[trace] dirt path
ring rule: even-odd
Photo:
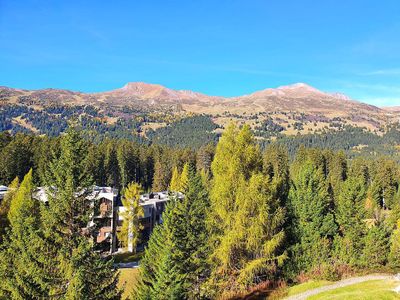
[[[368,275],[359,277],[355,277],[342,280],[332,284],[314,289],[295,295],[285,298],[283,299],[288,300],[304,300],[311,296],[324,292],[351,285],[367,281],[375,280],[379,280],[392,279],[395,277],[392,275],[376,274],[371,274],[373,275]]]

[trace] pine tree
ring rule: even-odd
[[[262,161],[259,149],[257,147],[249,128],[245,127],[240,131],[234,124],[230,124],[224,132],[217,146],[215,155],[212,163],[213,187],[210,194],[212,213],[211,219],[213,219],[215,223],[213,227],[216,231],[221,233],[223,229],[229,222],[229,216],[234,211],[235,197],[236,192],[239,182],[243,179],[248,180],[252,173],[261,170]]]
[[[331,193],[335,203],[337,203],[339,195],[341,190],[341,186],[347,177],[347,165],[346,156],[344,152],[345,151],[341,151],[336,153],[330,152],[328,155],[328,180]]]
[[[366,195],[363,179],[350,177],[343,183],[335,213],[336,220],[338,224],[340,237],[337,237],[337,247],[338,256],[341,262],[351,265],[359,265],[360,261],[360,257],[359,253],[363,250],[363,240],[366,233],[364,202]]]
[[[202,171],[209,173],[211,172],[211,165],[214,155],[215,150],[215,146],[212,144],[207,144],[207,145],[200,147],[198,151],[197,150],[196,165],[197,171],[201,172]]]
[[[200,170],[199,172],[201,179],[202,183],[204,187],[207,191],[210,191],[211,187],[211,176],[210,172],[208,172],[204,170]]]
[[[154,172],[153,179],[152,190],[156,192],[163,191],[167,189],[168,185],[167,171],[165,167],[161,162],[159,158],[155,163],[154,168]]]
[[[118,275],[112,267],[112,261],[106,261],[93,251],[93,243],[82,229],[88,225],[90,209],[87,197],[90,193],[92,178],[84,172],[85,168],[87,151],[86,143],[75,130],[71,129],[61,138],[61,149],[59,155],[55,156],[50,166],[47,178],[49,204],[42,209],[44,235],[48,243],[47,256],[54,266],[50,269],[53,273],[51,279],[52,288],[50,295],[59,295],[68,299],[116,299],[120,298],[120,292],[117,288]]]
[[[184,299],[183,281],[184,275],[177,271],[177,267],[172,259],[172,249],[168,249],[162,257],[157,270],[155,274],[155,280],[154,284],[152,288],[152,299],[163,300],[173,300]]]
[[[136,247],[140,239],[140,232],[143,228],[140,222],[140,218],[144,216],[144,211],[142,207],[139,202],[142,191],[140,185],[136,183],[132,182],[126,188],[123,193],[122,203],[125,209],[120,215],[124,220],[122,225],[121,230],[118,234],[118,239],[122,242],[124,246],[129,248],[134,252],[136,252]]]
[[[53,262],[49,261],[46,253],[47,247],[41,233],[40,211],[39,213],[40,202],[32,198],[33,189],[32,174],[32,170],[30,170],[21,183],[20,187],[13,193],[8,217],[10,224],[10,230],[0,253],[0,276],[2,280],[0,282],[0,295],[8,299],[39,299],[50,295],[51,286],[48,281],[50,268]]]
[[[375,226],[372,226],[368,231],[364,239],[364,248],[361,254],[361,258],[364,266],[370,269],[377,269],[383,266],[387,263],[388,256],[389,250],[390,252],[389,234],[386,227],[381,222]]]
[[[156,282],[155,274],[158,272],[161,260],[163,260],[164,252],[168,249],[169,245],[165,230],[163,230],[163,225],[159,225],[154,228],[147,246],[143,257],[140,263],[138,281],[135,287],[133,294],[131,298],[141,300],[152,300],[153,293],[154,289],[153,287]]]
[[[140,178],[140,182],[144,190],[148,190],[151,189],[153,181],[154,165],[154,160],[152,148],[140,148],[141,150],[139,154],[139,158],[141,162]]]
[[[104,155],[100,152],[101,148],[100,146],[91,144],[88,148],[86,160],[84,168],[84,172],[87,174],[91,174],[93,181],[96,185],[102,186],[106,185],[105,178],[104,159]]]
[[[364,158],[359,156],[353,159],[352,159],[349,170],[348,176],[351,177],[360,178],[362,179],[365,186],[367,186],[370,181],[371,176],[370,171],[370,167],[368,161]]]
[[[276,144],[271,144],[266,150],[264,154],[263,164],[263,168],[264,174],[268,175],[271,180],[274,187],[276,191],[276,195],[279,199],[281,204],[284,205],[287,199],[288,194],[290,186],[289,183],[289,160],[287,150],[283,146]]]
[[[183,276],[179,271],[175,262],[172,258],[172,254],[175,246],[173,241],[170,227],[166,225],[171,215],[175,214],[176,200],[172,199],[168,204],[166,210],[163,215],[164,223],[155,227],[151,236],[143,258],[140,264],[139,280],[133,294],[132,298],[140,300],[149,299],[184,299],[184,292],[182,287],[183,283]]]
[[[156,227],[153,232],[140,265],[140,279],[134,295],[134,299],[200,299],[203,295],[202,284],[206,278],[208,267],[207,263],[208,245],[208,237],[206,229],[206,213],[208,206],[208,196],[202,185],[200,176],[191,168],[189,172],[188,182],[184,199],[171,199],[163,216],[164,223]]]
[[[202,183],[200,175],[195,172],[194,167],[190,166],[188,169],[188,181],[186,186],[184,199],[177,201],[171,214],[168,214],[164,222],[166,227],[170,233],[172,242],[174,246],[171,252],[171,259],[176,270],[181,278],[183,290],[187,299],[197,299],[203,296],[202,284],[208,276],[208,269],[207,258],[209,253],[208,248],[208,235],[206,221],[206,216],[209,205],[209,201],[208,194]]]
[[[123,140],[118,144],[117,151],[117,158],[120,176],[120,187],[125,188],[129,182],[133,181],[138,182],[140,178],[139,177],[139,171],[140,167],[138,150],[132,142],[127,141]]]
[[[114,187],[118,187],[120,180],[119,166],[118,163],[116,148],[113,142],[108,140],[105,144],[104,155],[104,165],[106,180],[106,184],[109,186]]]
[[[125,188],[129,181],[128,180],[127,160],[127,145],[128,144],[123,141],[118,145],[116,153],[118,164],[120,176],[120,187]]]
[[[292,221],[291,234],[291,238],[296,242],[292,248],[292,266],[298,271],[302,270],[307,271],[317,267],[328,260],[331,255],[332,238],[337,234],[337,229],[331,207],[331,199],[328,192],[328,186],[324,177],[323,169],[309,160],[306,160],[300,168],[297,174],[294,174],[293,185],[290,190],[288,207]]]
[[[46,136],[41,137],[34,148],[34,152],[33,156],[34,162],[34,183],[39,186],[44,185],[46,177],[46,171],[50,162],[52,158],[52,153],[54,153],[59,146],[59,139],[51,139]]]
[[[172,191],[176,192],[180,190],[180,185],[181,187],[180,181],[180,177],[181,177],[179,173],[178,168],[176,165],[173,169],[172,174],[171,180],[169,188],[170,191]]]
[[[390,160],[382,159],[377,162],[376,173],[373,179],[373,181],[377,189],[379,196],[379,207],[390,208],[395,205],[394,201],[395,195],[399,184],[397,181],[397,173],[396,164]]]
[[[33,163],[32,158],[33,158],[32,147],[32,138],[33,137],[21,134],[17,134],[11,142],[7,144],[4,148],[0,149],[1,154],[0,165],[0,181],[6,184],[10,183],[15,177],[23,178],[24,175],[28,173],[29,169],[33,167]]]
[[[369,186],[367,190],[367,194],[365,202],[365,209],[367,213],[367,218],[372,218],[376,221],[380,221],[381,202],[379,189],[378,185],[374,182],[372,182]]]
[[[2,244],[3,240],[3,236],[5,235],[6,231],[6,230],[9,226],[9,222],[8,215],[10,209],[11,203],[11,201],[14,197],[16,192],[17,192],[19,184],[19,180],[17,176],[11,183],[8,188],[8,190],[4,197],[4,198],[0,203],[0,245]]]

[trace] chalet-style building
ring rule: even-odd
[[[113,253],[121,250],[121,243],[118,241],[117,234],[120,230],[124,220],[121,213],[125,210],[120,197],[118,190],[110,187],[102,187],[94,186],[92,190],[87,193],[88,206],[92,211],[90,215],[90,221],[87,227],[83,230],[92,236],[94,240],[96,250],[102,252],[108,252]],[[164,212],[166,204],[170,197],[170,193],[166,192],[149,193],[141,195],[139,201],[144,210],[144,215],[141,219],[141,223],[143,227],[141,234],[141,246],[147,242],[154,227],[158,224],[162,223],[162,213]],[[46,188],[39,187],[34,194],[35,198],[46,203],[48,202],[48,192]],[[132,252],[134,250],[129,235],[128,240],[128,251]],[[177,192],[176,197],[183,198],[183,194]]]
[[[171,195],[168,191],[164,191],[162,192],[154,192],[141,195],[139,202],[142,207],[144,211],[144,215],[141,219],[141,223],[143,226],[141,233],[141,244],[140,246],[147,242],[154,227],[155,226],[162,223],[162,213],[164,212],[166,204],[169,199]],[[125,211],[125,207],[121,205],[118,208],[119,215],[117,231],[122,224],[123,220],[121,216],[121,212]],[[128,251],[132,252],[134,250],[131,243],[128,237]],[[183,193],[176,193],[175,196],[179,198],[183,198]]]

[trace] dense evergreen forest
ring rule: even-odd
[[[149,190],[153,185],[153,173],[159,174],[154,185],[159,190],[164,190],[168,185],[174,165],[182,166],[184,161],[188,160],[192,162],[198,160],[198,164],[206,164],[209,171],[214,148],[220,136],[213,131],[218,127],[208,116],[195,116],[182,119],[163,128],[149,131],[148,138],[138,136],[134,139],[130,138],[109,138],[113,131],[107,131],[105,136],[101,134],[88,131],[78,124],[79,129],[88,149],[87,171],[92,175],[96,184],[104,186],[122,187],[131,181],[139,182],[145,190]],[[288,150],[290,160],[293,160],[300,147],[328,149],[338,151],[343,149],[349,158],[360,157],[366,157],[375,159],[383,155],[389,156],[395,161],[400,161],[400,155],[398,149],[400,142],[400,127],[396,124],[388,128],[385,134],[378,135],[356,127],[347,126],[343,130],[323,133],[292,136],[279,136],[274,140],[257,140],[263,150],[271,144],[280,144]],[[0,132],[0,184],[8,184],[17,176],[21,179],[32,167],[34,171],[34,182],[38,185],[44,185],[44,171],[50,159],[50,150],[58,151],[60,142],[60,136],[51,137],[20,133],[12,135],[8,132]]]
[[[344,151],[298,146],[290,160],[289,149],[279,140],[262,149],[248,126],[239,128],[232,124],[225,130],[216,146],[212,142],[197,149],[142,144],[134,141],[107,139],[93,143],[74,130],[70,130],[64,135],[52,138],[20,134],[13,136],[6,133],[0,134],[0,182],[11,186],[11,191],[0,207],[1,234],[0,263],[0,299],[29,299],[52,295],[61,299],[119,299],[120,293],[116,286],[117,274],[107,259],[103,259],[91,250],[90,239],[79,230],[88,218],[81,197],[75,197],[79,189],[90,184],[105,185],[123,188],[132,182],[139,183],[144,190],[167,190],[184,192],[184,199],[171,199],[163,216],[163,224],[155,227],[141,262],[138,282],[131,296],[132,299],[226,299],[243,296],[250,291],[267,287],[272,288],[280,282],[295,282],[301,278],[336,279],[361,272],[394,272],[400,270],[400,165],[390,156],[348,157]],[[61,190],[51,200],[49,205],[42,205],[32,198],[32,190],[38,185],[55,186]],[[390,131],[378,139],[396,143],[399,134]]]

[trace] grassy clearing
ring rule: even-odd
[[[318,300],[322,299],[327,300],[348,300],[352,299],[365,300],[385,300],[400,299],[400,295],[392,291],[392,289],[399,285],[399,282],[392,280],[373,280],[340,288],[330,291],[324,292],[314,296],[309,297],[308,300]]]
[[[139,269],[137,268],[131,269],[133,268],[128,268],[126,269],[119,269],[120,273],[119,282],[118,284],[119,288],[124,288],[124,292],[122,296],[122,299],[127,299],[127,298],[132,291],[135,284],[137,280],[138,272],[139,274]]]
[[[323,280],[311,280],[304,283],[293,286],[288,289],[287,296],[290,296],[302,293],[306,291],[328,285],[334,283],[329,281]]]
[[[114,255],[114,262],[117,263],[125,263],[139,261],[142,257],[143,256],[143,252],[133,253],[129,252],[125,252],[123,253],[119,253]]]

